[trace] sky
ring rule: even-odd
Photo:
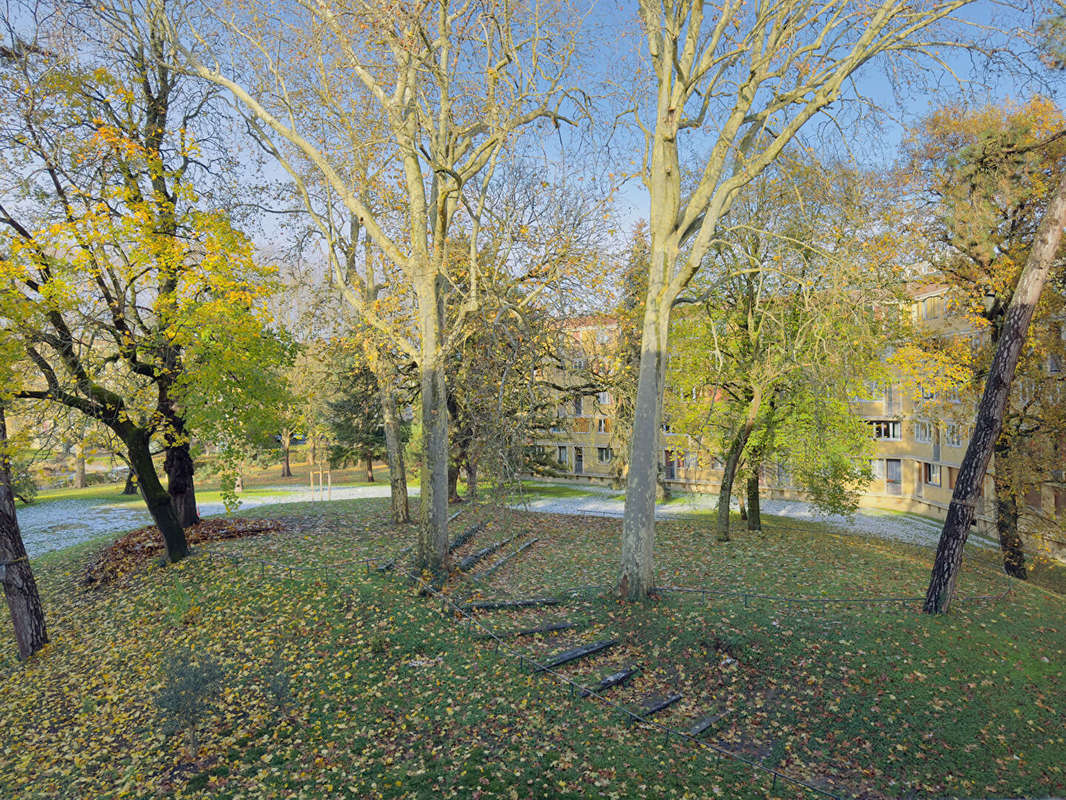
[[[977,106],[1014,100],[1022,101],[1038,90],[1062,102],[1066,82],[1051,77],[1028,51],[1029,45],[1013,31],[1030,29],[1035,12],[984,0],[966,8],[966,31],[982,39],[992,58],[962,50],[942,49],[937,54],[940,64],[928,58],[916,63],[876,59],[858,71],[833,110],[836,121],[825,115],[809,122],[799,139],[826,157],[850,160],[859,166],[877,170],[888,169],[897,158],[907,129],[946,100]],[[616,179],[629,173],[615,195],[615,217],[610,223],[620,250],[637,221],[648,217],[649,201],[645,188],[636,176],[643,141],[627,116],[619,116],[625,96],[637,81],[647,57],[645,40],[637,24],[633,0],[599,0],[586,6],[584,32],[590,43],[581,50],[582,67],[591,78],[585,86],[594,98],[593,129],[567,141],[551,130],[540,143],[553,171],[575,178],[580,176],[590,184],[610,171]],[[261,248],[272,253],[283,252],[293,233],[268,216],[256,238]],[[713,128],[708,135],[689,136],[683,144],[683,153],[697,163],[713,138]],[[286,181],[282,170],[267,165],[265,174]]]
[[[970,4],[963,13],[964,27],[955,29],[981,42],[986,54],[955,48],[937,49],[939,63],[927,57],[911,64],[903,60],[875,59],[860,69],[847,87],[843,100],[829,109],[835,114],[843,114],[844,125],[839,126],[824,115],[810,121],[799,136],[802,142],[829,157],[845,158],[864,168],[885,171],[897,160],[906,132],[937,107],[949,101],[974,107],[1026,100],[1036,92],[1051,96],[1062,107],[1066,90],[1066,73],[1054,74],[1043,68],[1032,52],[1031,33],[1034,19],[1042,18],[1044,11],[1015,3],[980,1]],[[617,37],[630,50],[639,45],[641,58],[647,58],[646,45],[635,36],[635,3],[625,0],[600,0],[591,6],[590,24],[620,31]],[[648,196],[639,180],[631,180],[618,195],[619,215],[627,229],[648,215]],[[604,48],[598,55],[599,69],[606,74],[617,73],[619,62],[631,62],[633,54],[621,55],[616,48]],[[697,152],[701,144],[689,141],[690,152]]]

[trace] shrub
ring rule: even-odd
[[[194,757],[198,749],[197,725],[207,708],[209,699],[216,694],[223,678],[223,668],[207,653],[197,654],[186,647],[169,655],[164,667],[162,688],[155,695],[155,702],[163,714],[163,734],[171,735],[183,729],[186,733],[186,755],[190,758]]]

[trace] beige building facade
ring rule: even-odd
[[[868,388],[866,396],[853,399],[853,411],[868,423],[875,446],[870,466],[874,477],[859,501],[861,507],[897,510],[944,518],[972,430],[973,409],[958,399],[938,397],[902,380]],[[621,486],[624,478],[618,451],[627,446],[616,429],[617,399],[608,391],[581,393],[578,389],[570,396],[560,392],[555,423],[547,435],[534,441],[542,454],[555,461],[559,480]],[[618,321],[605,315],[567,319],[565,326],[570,341],[564,352],[563,367],[552,378],[557,385],[578,387],[589,384],[589,375],[609,368],[619,333]],[[722,478],[721,462],[716,455],[701,450],[689,436],[664,427],[660,440],[661,481],[673,491],[717,492]],[[946,287],[933,285],[912,293],[914,319],[918,325],[939,335],[976,336],[947,313]],[[1028,509],[1051,519],[1066,518],[1066,486],[1059,479],[1032,490],[1026,498]],[[764,467],[759,480],[764,498],[804,499],[783,468]],[[977,516],[980,528],[994,527],[993,480],[987,475]]]

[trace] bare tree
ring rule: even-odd
[[[662,402],[671,310],[720,236],[720,223],[743,188],[768,167],[809,121],[844,96],[848,79],[875,57],[888,54],[915,55],[930,52],[936,40],[935,27],[967,4],[967,0],[921,3],[893,0],[871,3],[799,0],[750,4],[727,0],[719,6],[707,6],[700,0],[641,0],[639,9],[654,78],[654,120],[644,121],[639,108],[634,112],[645,141],[641,177],[650,196],[650,256],[623,530],[619,593],[630,599],[644,598],[654,587],[654,507]],[[682,167],[700,152],[694,174]],[[682,142],[691,142],[694,153],[682,153]]]
[[[562,83],[575,49],[567,8],[552,3],[524,6],[498,0],[476,3],[423,0],[408,4],[345,0],[293,0],[279,5],[262,2],[235,5],[214,17],[234,39],[234,52],[254,67],[246,78],[219,62],[209,64],[186,48],[187,69],[233,93],[261,137],[296,183],[316,224],[332,246],[344,238],[329,207],[316,203],[305,176],[312,173],[352,219],[347,244],[353,247],[361,231],[397,272],[398,284],[379,284],[375,275],[347,268],[331,245],[337,282],[363,322],[383,334],[420,367],[423,427],[422,514],[419,542],[419,565],[441,574],[447,557],[447,496],[448,434],[443,355],[451,344],[444,320],[444,297],[458,286],[446,254],[450,234],[461,227],[471,249],[462,269],[468,274],[460,317],[470,315],[479,305],[478,240],[495,167],[522,131],[540,119],[561,122]],[[399,289],[409,291],[416,307],[413,329],[397,329],[379,307],[382,297]],[[370,198],[381,183],[400,187],[400,208],[377,208]],[[366,164],[382,165],[377,184],[367,182]]]

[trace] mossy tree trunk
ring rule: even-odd
[[[1038,302],[1060,244],[1066,217],[1066,177],[1063,177],[1051,197],[1006,314],[974,425],[974,431],[962,462],[944,526],[940,538],[923,609],[926,614],[946,613],[954,596],[965,543],[974,517],[976,504],[996,442],[1000,435],[1014,373]]]

